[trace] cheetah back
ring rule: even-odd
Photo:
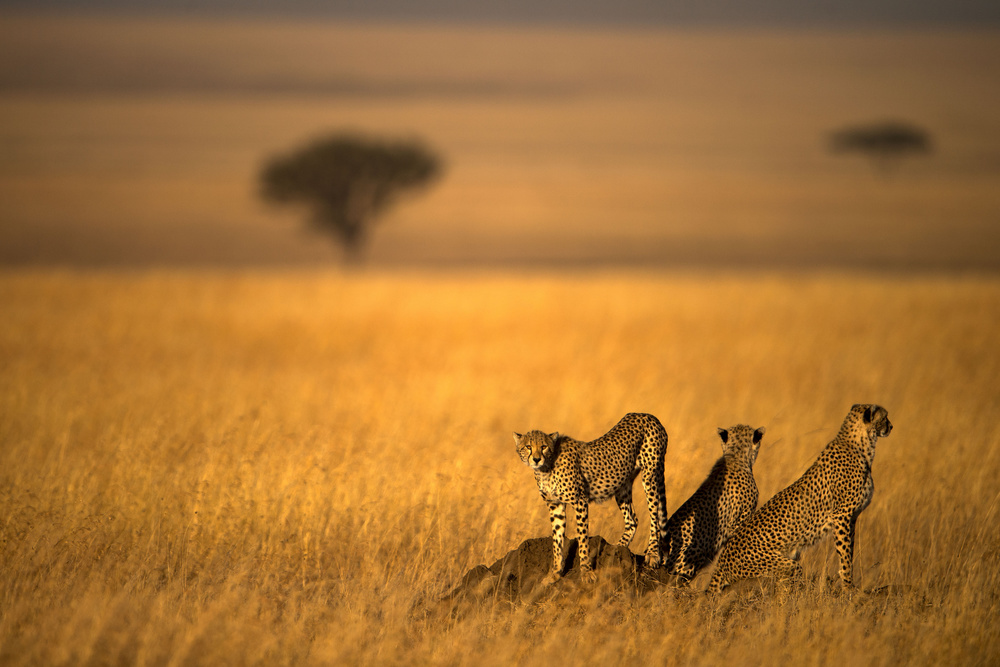
[[[697,490],[668,521],[666,530],[669,547],[665,565],[672,573],[690,580],[701,568],[711,563],[722,544],[747,520],[757,505],[758,493],[752,470],[765,429],[757,429],[744,425],[737,425],[727,429],[718,429],[723,442],[724,455],[714,465],[708,477]]]

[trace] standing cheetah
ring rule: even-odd
[[[752,469],[765,431],[763,427],[757,429],[741,424],[727,429],[718,429],[724,455],[718,459],[707,478],[690,498],[671,516],[666,526],[666,535],[669,542],[669,551],[664,565],[672,573],[688,580],[694,577],[697,571],[711,563],[721,546],[751,515],[757,506],[758,492]]]
[[[884,408],[873,404],[857,404],[852,407],[835,439],[827,445],[813,465],[796,481],[773,497],[756,512],[722,548],[716,569],[708,586],[708,592],[715,592],[738,580],[766,575],[778,575],[795,579],[802,575],[798,561],[800,550],[813,544],[829,530],[834,530],[835,546],[840,558],[839,574],[845,587],[853,586],[852,566],[856,519],[871,501],[874,488],[871,470],[877,438],[890,435],[892,425]]]
[[[658,567],[661,561],[664,533],[667,517],[664,477],[664,461],[667,445],[667,433],[655,416],[630,412],[606,434],[591,442],[581,442],[563,435],[534,430],[522,435],[514,432],[516,448],[521,460],[532,469],[541,495],[549,506],[553,535],[553,568],[545,582],[550,583],[563,575],[563,539],[566,521],[565,505],[570,504],[575,511],[581,569],[587,579],[593,581],[595,577],[588,553],[588,514],[590,501],[600,502],[614,497],[625,518],[625,531],[617,544],[628,547],[638,526],[632,502],[632,485],[640,470],[650,516],[650,531],[645,563],[650,568]]]

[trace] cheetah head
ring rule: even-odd
[[[758,454],[762,438],[766,431],[765,427],[754,429],[749,426],[741,424],[727,429],[719,428],[718,432],[721,439],[724,454],[735,457],[745,459],[751,467],[754,463]]]
[[[852,407],[852,412],[860,412],[862,421],[869,433],[878,437],[884,437],[888,436],[893,427],[888,418],[888,414],[886,409],[878,405],[872,404],[858,404]]]
[[[534,471],[545,473],[551,470],[558,452],[558,445],[559,433],[547,434],[538,430],[533,430],[523,435],[515,432],[514,437],[517,451],[522,461]]]

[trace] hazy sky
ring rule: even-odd
[[[0,0],[0,9],[21,9],[124,10],[155,13],[216,14],[318,15],[344,18],[414,20],[543,22],[561,23],[835,25],[979,24],[1000,25],[1000,3],[996,0],[758,0],[753,2],[746,0]]]

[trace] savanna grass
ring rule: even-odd
[[[657,663],[995,664],[1000,656],[1000,540],[995,526],[1000,512],[1000,354],[1000,282],[993,278],[623,274],[569,275],[246,273],[171,272],[115,273],[7,272],[0,285],[0,663],[41,664],[617,663],[640,659]],[[864,401],[885,405],[896,428],[877,446],[874,500],[859,522],[855,569],[859,593],[842,592],[828,540],[804,555],[805,584],[781,605],[765,584],[748,583],[717,598],[701,596],[710,568],[689,589],[636,596],[598,587],[590,594],[523,607],[496,602],[454,616],[435,604],[472,565],[492,562],[526,538],[548,534],[546,508],[514,452],[510,431],[543,428],[590,440],[630,411],[652,412],[671,434],[667,460],[668,509],[673,510],[697,487],[719,453],[715,428],[741,422],[768,428],[755,469],[762,501],[797,477],[834,433],[852,403]],[[623,526],[615,507],[592,509],[591,532],[615,539]],[[642,526],[632,550],[644,549]]]

